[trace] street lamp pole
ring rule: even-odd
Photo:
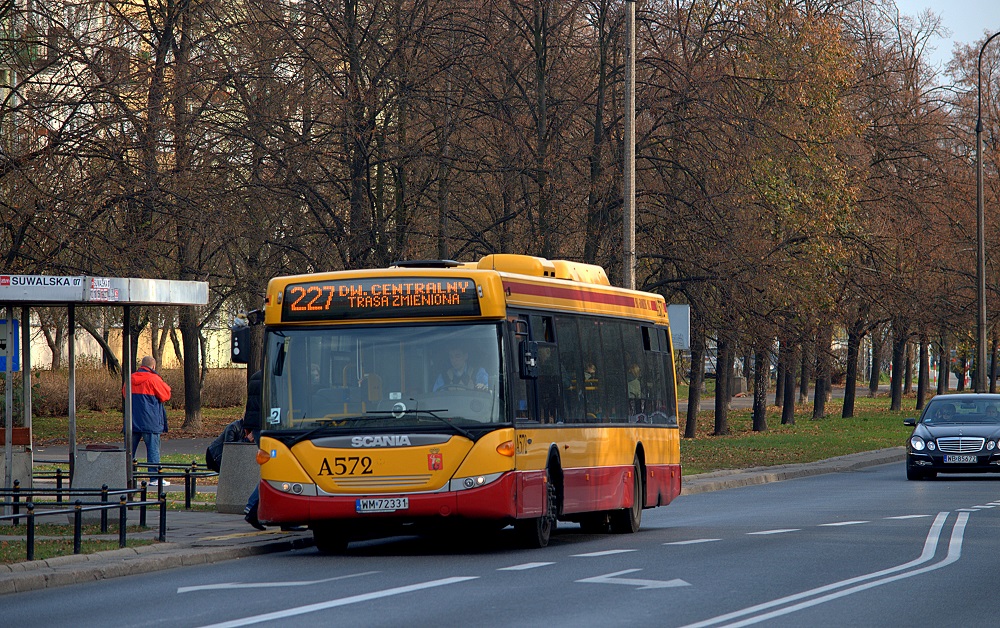
[[[623,237],[624,249],[624,288],[635,289],[635,272],[636,262],[635,239],[635,0],[626,0],[626,34],[627,46],[625,74],[626,89],[624,131],[624,174],[623,189],[624,231]]]
[[[986,392],[986,325],[985,252],[985,222],[983,193],[982,136],[982,58],[987,45],[1000,34],[1000,31],[990,36],[980,48],[977,64],[977,101],[976,146],[977,198],[977,330],[976,374],[974,385],[976,392]]]

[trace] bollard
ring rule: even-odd
[[[101,502],[103,506],[100,513],[100,530],[103,535],[108,532],[108,518],[106,506],[108,502],[108,488],[107,484],[102,484],[101,491]]]
[[[62,471],[61,467],[57,467],[56,472],[56,501],[59,505],[63,502],[62,495],[63,482]]]
[[[127,500],[125,495],[120,495],[119,514],[119,548],[126,548],[126,543],[127,509],[126,504]]]
[[[184,472],[185,476],[185,509],[190,511],[191,507],[191,483],[192,485],[191,469],[186,467]]]
[[[26,538],[27,548],[27,561],[34,561],[34,547],[35,527],[34,506],[34,502],[27,502],[27,534]]]
[[[158,498],[160,508],[159,515],[159,533],[158,540],[161,542],[165,542],[166,534],[165,536],[166,528],[166,498],[161,494]]]
[[[140,516],[140,520],[139,525],[144,528],[146,527],[146,512],[147,490],[147,484],[144,480],[141,483],[141,495]]]
[[[15,479],[13,483],[13,495],[12,499],[13,503],[13,515],[19,515],[19,506],[20,480]],[[19,518],[15,517],[13,520],[13,525],[15,526],[19,525]]]
[[[76,500],[74,508],[74,527],[73,548],[73,552],[75,555],[81,553],[82,536],[82,505],[81,500]]]

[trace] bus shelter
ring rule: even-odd
[[[153,279],[82,276],[14,275],[0,274],[0,310],[6,317],[0,321],[0,371],[5,372],[4,463],[4,489],[11,489],[14,460],[13,395],[12,374],[17,370],[22,371],[21,386],[23,421],[29,448],[34,444],[31,434],[32,413],[31,400],[31,307],[66,307],[68,314],[68,429],[70,476],[74,473],[77,450],[75,382],[76,378],[76,311],[78,307],[111,306],[123,308],[122,369],[124,374],[130,373],[134,360],[131,351],[130,317],[132,306],[195,306],[208,304],[208,282]],[[132,481],[131,441],[132,437],[131,403],[124,403],[123,429],[128,483]],[[126,400],[131,397],[131,377],[123,377]],[[19,326],[15,320],[16,310],[20,310]]]

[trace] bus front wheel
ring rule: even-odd
[[[327,525],[314,527],[312,531],[315,544],[319,552],[325,554],[336,554],[343,553],[346,549],[349,542],[344,530],[334,526]]]
[[[610,525],[612,533],[635,533],[640,529],[643,505],[643,480],[641,474],[641,467],[637,458],[633,464],[633,483],[634,499],[631,507],[610,512]]]
[[[514,528],[521,545],[528,548],[541,548],[546,547],[556,526],[557,508],[557,496],[555,487],[551,481],[547,478],[545,488],[547,497],[546,501],[547,505],[546,512],[540,517],[514,521]]]

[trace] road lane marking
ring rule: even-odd
[[[675,579],[667,581],[640,579],[617,577],[626,574],[641,571],[641,569],[629,569],[604,575],[578,580],[574,582],[581,583],[616,584],[634,586],[639,587],[639,590],[689,586],[689,583],[680,579]]]
[[[480,578],[477,576],[469,577],[453,577],[362,594],[293,608],[209,625],[201,628],[232,628],[271,621],[281,620],[291,617],[328,609],[427,589],[455,584]]]
[[[885,519],[892,520],[902,520],[920,518],[924,518],[933,516],[928,514],[915,514],[913,515],[893,516],[889,517],[885,517]]]
[[[996,507],[996,504],[989,504],[985,505],[981,505],[975,506],[975,508],[980,509],[990,509]]]
[[[705,543],[719,541],[722,539],[714,538],[704,538],[702,539],[697,539],[682,541],[671,542],[663,543],[663,545],[687,545]]]
[[[979,510],[977,506],[976,508],[960,508],[956,509],[956,512],[963,512],[967,513],[976,512]]]
[[[617,550],[609,550],[587,553],[572,555],[574,557],[598,557],[618,554],[625,553],[634,552],[638,550],[632,549],[619,549]]]
[[[228,589],[267,588],[302,586],[306,586],[340,580],[369,575],[373,575],[379,573],[378,571],[365,572],[334,577],[319,580],[305,581],[266,582],[254,583],[239,583],[237,582],[181,587],[176,590],[178,594],[198,591]]]
[[[553,562],[533,562],[496,569],[501,571],[508,570],[513,571],[517,571],[531,569],[551,565],[556,563]]]
[[[855,525],[869,523],[869,521],[855,520],[857,521],[848,521],[830,523],[820,524],[819,523],[819,527],[834,527]]]
[[[776,529],[775,530],[771,530],[752,532],[746,534],[750,535],[770,535],[786,533],[800,531],[800,529]]]
[[[921,568],[876,580],[838,591],[758,616],[752,617],[736,623],[726,624],[725,628],[737,628],[761,622],[847,596],[876,587],[937,570],[952,564],[960,559],[964,532],[969,515],[968,513],[960,513],[952,531],[948,552],[945,558],[938,562]]]
[[[762,611],[778,606],[831,591],[848,586],[907,570],[927,562],[933,559],[943,526],[949,514],[947,511],[938,514],[931,526],[927,536],[921,554],[915,559],[894,567],[823,586],[760,604],[713,618],[685,626],[682,628],[703,628]]]

